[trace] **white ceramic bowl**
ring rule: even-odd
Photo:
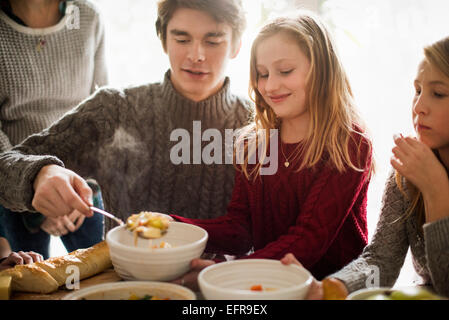
[[[106,238],[109,248],[112,263],[116,272],[123,278],[127,280],[138,280],[169,281],[177,278],[190,270],[190,263],[192,259],[200,257],[204,250],[207,242],[208,236],[207,232],[202,228],[189,224],[178,222],[171,222],[169,227],[167,233],[158,239],[149,240],[141,238],[138,238],[137,246],[134,245],[134,234],[122,226],[116,227],[108,232]],[[168,243],[173,247],[153,249],[149,246],[159,245],[163,241]]]
[[[198,277],[198,282],[203,296],[208,300],[299,300],[304,299],[312,282],[313,277],[306,269],[293,265],[283,265],[280,261],[264,259],[247,259],[224,262],[216,264],[206,268],[201,271]],[[252,291],[251,287],[255,285],[260,285],[269,290],[257,291]]]
[[[155,296],[161,299],[180,300],[196,300],[196,296],[192,291],[185,287],[169,283],[157,282],[133,281],[127,281],[123,282],[109,283],[96,285],[84,289],[78,290],[63,297],[63,300],[129,300],[132,295],[142,298],[146,295]]]

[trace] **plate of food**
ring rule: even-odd
[[[143,281],[124,281],[120,282],[101,284],[78,290],[63,297],[63,300],[196,300],[196,295],[189,289],[175,284],[159,282]]]

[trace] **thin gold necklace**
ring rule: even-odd
[[[280,146],[281,152],[285,159],[284,165],[287,169],[289,167],[291,163],[293,163],[298,156],[297,152],[301,147],[301,142],[298,142],[296,147],[294,149],[290,154],[289,157],[286,156],[283,150],[282,141],[282,140],[280,141],[281,147]],[[289,161],[289,159],[292,155],[293,156],[292,161]]]
[[[282,140],[281,142],[281,152],[285,159],[284,165],[287,169],[289,167],[290,163],[288,158],[285,154],[283,150]]]

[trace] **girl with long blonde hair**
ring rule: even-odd
[[[242,165],[242,170],[247,178],[256,178],[260,173],[261,163],[250,169],[249,160],[256,148],[251,148],[251,143],[257,143],[257,147],[267,148],[269,133],[265,130],[274,129],[279,129],[285,142],[303,140],[302,148],[297,148],[290,156],[292,160],[301,158],[297,170],[314,167],[322,158],[324,153],[328,153],[330,165],[334,166],[339,172],[343,172],[348,167],[355,170],[363,170],[368,169],[359,160],[360,153],[356,153],[358,162],[351,158],[349,147],[350,142],[358,144],[367,143],[371,146],[364,132],[365,128],[354,104],[352,92],[348,79],[335,51],[335,47],[328,31],[321,21],[309,13],[303,13],[298,19],[294,19],[286,17],[277,19],[266,25],[259,33],[252,46],[250,68],[250,95],[255,103],[256,109],[254,122],[245,128],[240,136],[240,141],[249,141],[245,153],[246,157]],[[301,126],[301,132],[298,137],[287,138],[290,125],[282,122],[282,114],[277,114],[276,109],[270,106],[269,91],[264,98],[262,90],[258,90],[259,86],[264,84],[264,74],[258,70],[257,61],[257,50],[261,42],[277,34],[281,34],[296,42],[300,48],[310,66],[307,72],[304,91],[303,104],[307,106],[307,114]],[[373,171],[375,165],[371,162],[367,167]],[[276,50],[270,46],[267,50]]]
[[[422,279],[422,284],[433,286],[433,290],[442,296],[449,297],[449,175],[449,36],[424,48],[424,57],[418,68],[417,76],[414,81],[415,93],[412,105],[412,116],[416,137],[404,137],[398,134],[394,138],[395,145],[392,151],[391,165],[394,169],[387,181],[383,199],[383,205],[376,231],[371,242],[364,250],[361,256],[342,269],[321,282],[315,281],[309,293],[309,298],[326,298],[329,291],[322,288],[332,288],[335,298],[343,298],[350,292],[373,285],[383,287],[392,287],[397,279],[409,248],[412,254],[415,270]],[[292,255],[288,255],[281,260],[285,263],[298,263]]]
[[[349,82],[337,55],[331,36],[323,23],[310,13],[302,12],[295,16],[278,18],[263,27],[253,43],[250,63],[251,75],[250,90],[253,94],[256,107],[254,123],[243,129],[237,143],[237,150],[243,143],[245,152],[243,156],[236,151],[237,168],[233,194],[226,216],[211,220],[196,220],[173,216],[177,220],[195,224],[207,230],[209,235],[207,252],[237,256],[241,258],[258,258],[279,259],[290,251],[300,258],[316,277],[321,278],[339,269],[360,254],[367,241],[367,229],[366,210],[368,186],[373,168],[371,158],[371,143],[367,137],[355,107]],[[192,265],[193,271],[178,281],[182,283],[195,279],[194,275],[200,268],[213,262],[195,260]],[[277,169],[269,173],[262,170],[273,165]],[[251,162],[255,153],[260,161]]]

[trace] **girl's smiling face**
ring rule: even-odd
[[[262,40],[259,44],[256,51],[257,85],[257,89],[265,101],[272,109],[278,118],[285,120],[291,120],[298,121],[302,124],[307,125],[308,123],[309,112],[307,106],[307,93],[306,86],[308,73],[310,69],[310,61],[302,51],[295,40],[290,36],[282,32]]]
[[[417,76],[414,82],[415,90],[415,95],[413,101],[413,124],[419,140],[424,143],[432,149],[445,150],[449,150],[449,79],[442,74],[439,70],[425,59],[419,64]]]

